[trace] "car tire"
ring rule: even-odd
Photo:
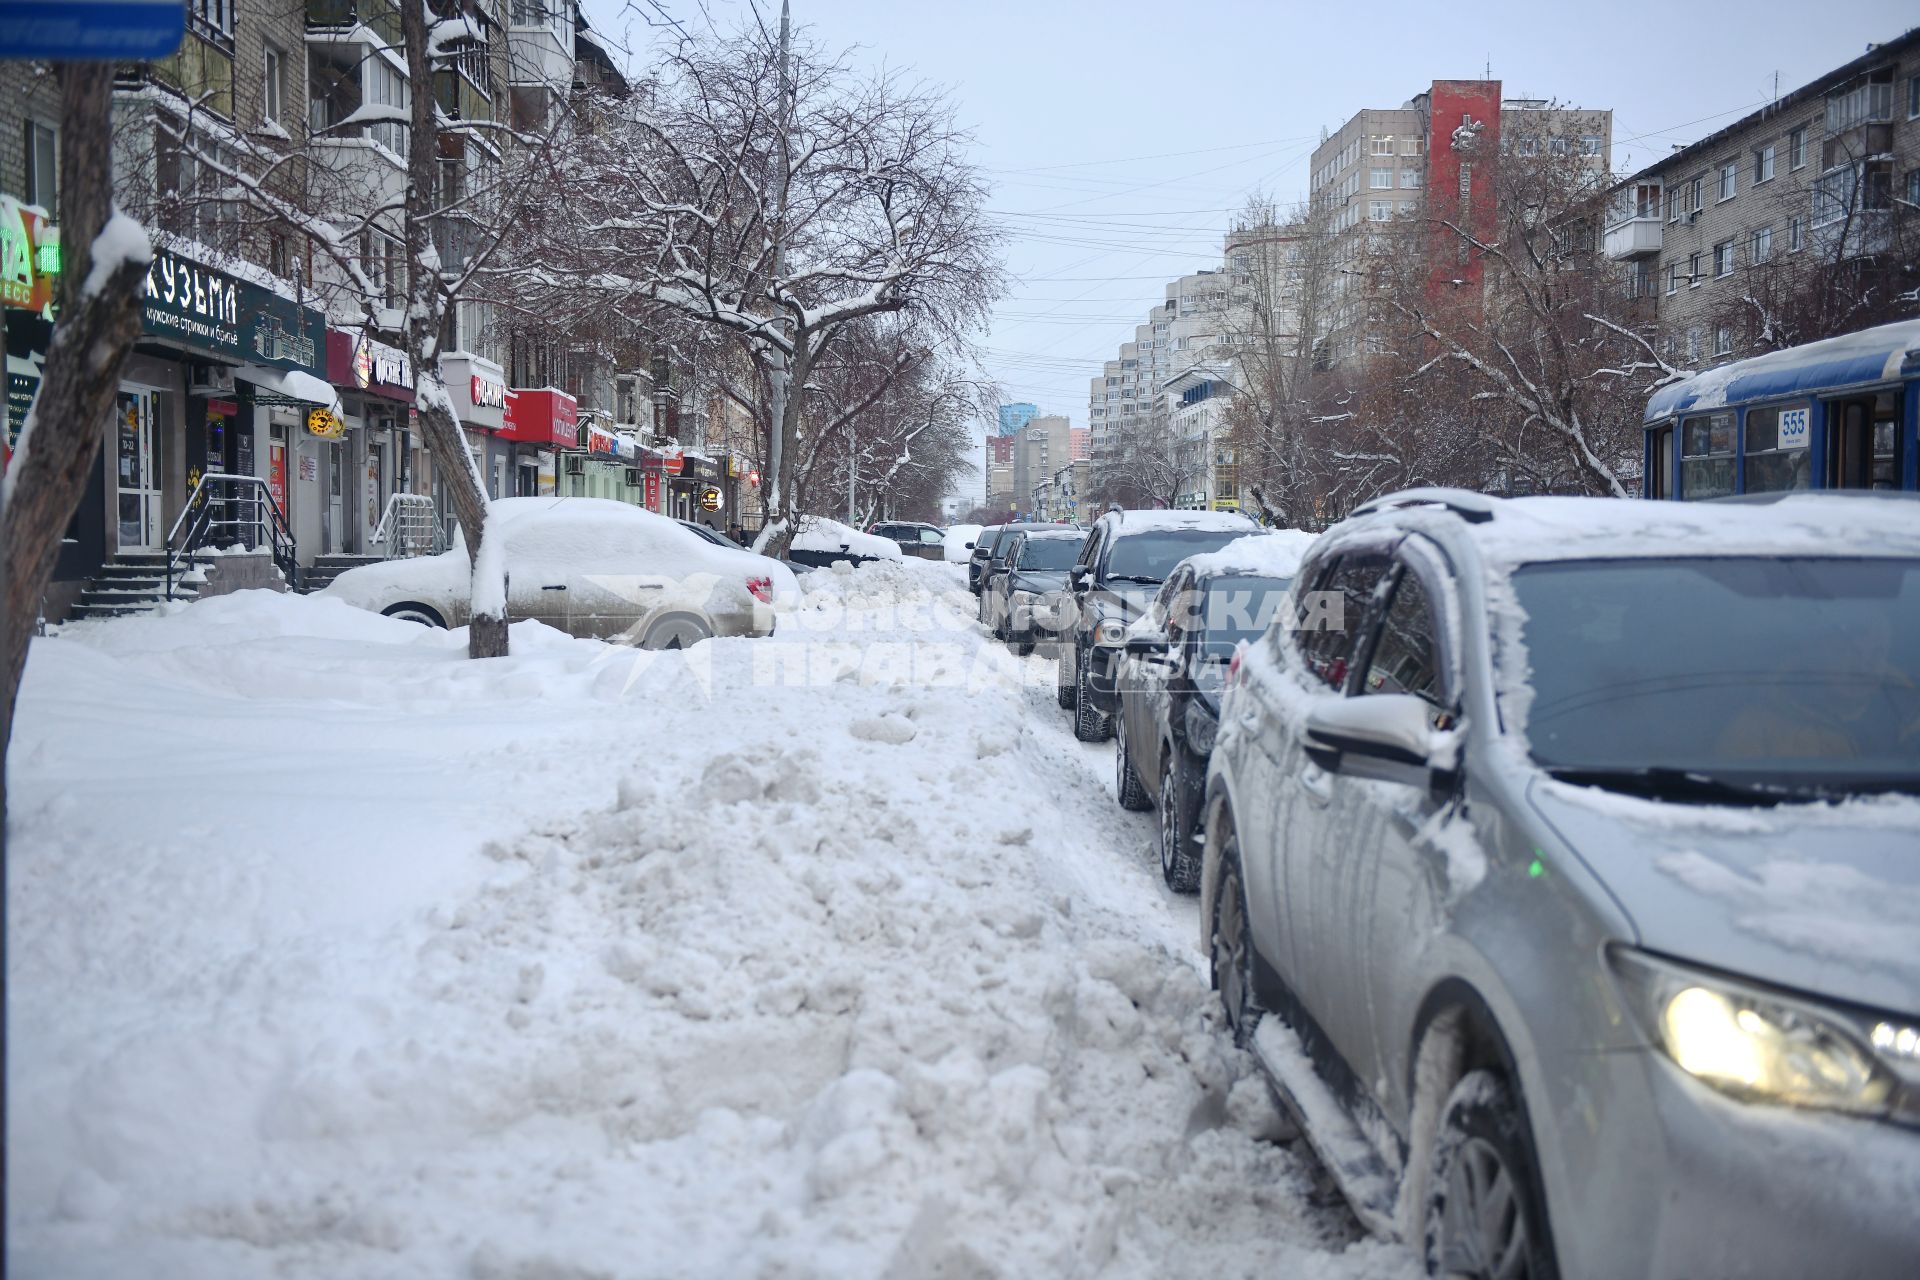
[[[712,630],[700,619],[685,614],[675,614],[659,620],[648,628],[639,647],[650,650],[670,650],[691,648],[694,644],[712,637]]]
[[[1017,634],[1012,642],[1014,651],[1017,656],[1026,656],[1032,654],[1035,649],[1035,642],[1030,632]]]
[[[1091,743],[1103,741],[1112,733],[1109,717],[1094,707],[1089,689],[1091,660],[1088,651],[1080,647],[1076,664],[1074,736],[1078,741]]]
[[[1539,1196],[1538,1166],[1524,1117],[1506,1080],[1495,1071],[1469,1071],[1455,1086],[1441,1109],[1426,1197],[1423,1238],[1426,1273],[1430,1276],[1557,1280],[1558,1272],[1547,1217]]]
[[[433,628],[444,629],[448,626],[442,615],[432,607],[416,602],[402,602],[390,606],[382,611],[383,616],[416,623]]]
[[[1128,747],[1128,735],[1123,725],[1116,725],[1115,745],[1116,796],[1121,808],[1132,811],[1143,812],[1153,807],[1153,802],[1146,792],[1136,770],[1133,765]]]
[[[1192,794],[1191,769],[1180,746],[1170,746],[1165,754],[1158,805],[1159,815],[1159,851],[1163,879],[1169,888],[1180,894],[1195,894],[1200,889],[1201,861],[1195,852],[1193,838],[1197,824]]]
[[[1062,709],[1072,710],[1075,706],[1077,697],[1077,686],[1074,679],[1069,673],[1074,669],[1069,663],[1067,657],[1067,647],[1062,643],[1055,646],[1056,675],[1056,695],[1057,705]]]
[[[1263,1013],[1253,989],[1253,955],[1251,934],[1247,914],[1247,899],[1236,835],[1230,832],[1221,849],[1219,880],[1213,899],[1213,916],[1209,930],[1209,959],[1211,979],[1238,1047],[1249,1048]]]

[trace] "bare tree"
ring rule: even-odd
[[[149,253],[146,232],[114,207],[110,117],[113,66],[103,63],[66,63],[57,70],[62,100],[60,218],[66,255],[59,291],[59,316],[43,368],[42,381],[0,489],[0,791],[0,857],[4,857],[6,820],[5,755],[27,654],[62,535],[79,504],[114,402],[123,365],[141,331],[140,308]]]
[[[630,323],[660,328],[677,321],[727,333],[748,350],[752,405],[780,403],[778,421],[766,410],[765,524],[757,546],[778,554],[791,538],[809,432],[816,442],[832,433],[818,420],[835,412],[814,393],[815,370],[836,344],[870,316],[909,312],[917,329],[957,343],[978,330],[1002,281],[997,232],[985,217],[985,186],[965,155],[966,142],[944,97],[889,73],[860,79],[845,56],[829,56],[804,38],[791,50],[761,23],[731,37],[686,39],[672,49],[626,110],[583,138],[563,168],[571,224],[544,246],[550,262],[532,301],[628,318]]]

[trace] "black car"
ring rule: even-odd
[[[969,588],[977,597],[983,590],[986,565],[989,559],[994,541],[1005,525],[991,525],[983,528],[969,546],[968,573]]]
[[[1040,640],[1051,639],[1056,623],[1056,609],[1065,596],[1067,575],[1074,564],[1087,534],[1078,528],[1036,529],[1016,534],[1006,557],[1006,570],[993,577],[982,600],[991,600],[984,611],[996,621],[995,636],[1011,644],[1019,654],[1029,654]]]
[[[1223,562],[1231,552],[1182,563],[1170,576],[1143,619],[1129,631],[1117,676],[1119,703],[1115,726],[1116,797],[1123,807],[1139,810],[1158,807],[1160,863],[1167,886],[1184,894],[1198,891],[1201,864],[1200,817],[1207,763],[1219,722],[1219,707],[1228,666],[1240,642],[1257,640],[1280,610],[1292,577],[1251,571],[1260,558],[1249,556],[1247,565]],[[1296,557],[1290,555],[1279,557],[1288,568]],[[1263,535],[1249,541],[1262,544],[1271,540]]]
[[[883,521],[871,525],[866,532],[895,541],[905,555],[941,561],[944,557],[944,530],[937,526],[921,522]]]
[[[979,619],[999,633],[1000,619],[989,611],[991,599],[990,589],[994,576],[1005,572],[1007,559],[1017,535],[1036,530],[1066,528],[1070,527],[1047,522],[1022,522],[1006,524],[983,532],[976,544],[976,555],[981,542],[987,542],[987,554],[981,562],[976,594],[980,596]],[[970,561],[970,581],[973,576],[972,562]]]
[[[1089,742],[1105,740],[1111,732],[1110,716],[1116,708],[1113,667],[1125,641],[1128,625],[1141,614],[1179,562],[1193,555],[1216,550],[1236,539],[1260,532],[1254,521],[1234,513],[1157,510],[1107,513],[1095,525],[1069,578],[1071,618],[1060,634],[1057,696],[1060,707],[1074,710],[1075,738]]]

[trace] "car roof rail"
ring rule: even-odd
[[[1498,499],[1469,490],[1446,487],[1420,487],[1384,495],[1370,500],[1353,509],[1349,516],[1369,515],[1422,506],[1440,506],[1469,523],[1483,523],[1493,519]]]

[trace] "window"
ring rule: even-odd
[[[1906,203],[1913,206],[1920,207],[1920,169],[1910,171],[1906,176],[1905,191],[1905,199]]]
[[[1771,180],[1775,173],[1775,155],[1776,149],[1774,144],[1769,144],[1755,151],[1754,180],[1757,185]]]
[[[190,26],[224,48],[231,49],[233,32],[234,10],[233,0],[188,0],[187,9]]]
[[[1808,444],[1810,405],[1803,403],[1748,409],[1745,415],[1745,491],[1751,493],[1806,489],[1810,487],[1810,465]]]
[[[403,74],[380,57],[374,55],[363,62],[363,77],[364,100],[367,105],[410,109],[411,101],[408,84]],[[399,157],[407,155],[407,126],[396,121],[379,121],[368,125],[366,136]]]
[[[1727,324],[1720,324],[1715,328],[1714,347],[1714,355],[1719,356],[1730,355],[1732,350],[1732,327]]]
[[[1731,275],[1734,269],[1734,241],[1728,240],[1716,244],[1713,249],[1714,273],[1716,278],[1722,278]]]
[[[1298,602],[1297,643],[1309,671],[1330,687],[1341,689],[1346,683],[1353,640],[1358,635],[1376,587],[1388,568],[1388,557],[1382,553],[1353,551],[1343,555],[1318,582],[1318,590],[1303,594]]]
[[[1689,499],[1703,499],[1728,495],[1734,492],[1733,417],[1724,412],[1685,418],[1682,423],[1682,497]]]
[[[276,123],[282,120],[285,83],[284,71],[285,55],[270,43],[264,46],[261,114],[264,122]]]
[[[369,229],[361,236],[361,259],[362,269],[373,289],[375,304],[396,310],[404,304],[405,282],[405,248],[398,239],[376,229]]]
[[[1604,143],[1604,138],[1599,136],[1585,136],[1580,139],[1580,154],[1584,156],[1598,156],[1602,154]]]
[[[57,131],[50,127],[30,120],[25,123],[25,160],[26,176],[25,193],[27,202],[45,209],[54,218],[58,218],[57,163]]]
[[[1737,192],[1738,160],[1724,162],[1720,168],[1718,200],[1725,201],[1734,198]]]
[[[1892,68],[1877,69],[1849,88],[1828,96],[1826,104],[1826,130],[1828,134],[1838,133],[1870,121],[1888,121],[1892,119]]]
[[[1400,186],[1404,189],[1419,189],[1422,184],[1422,174],[1420,170],[1409,168],[1404,168],[1399,171]]]
[[[1667,191],[1665,196],[1668,222],[1678,222],[1684,211],[1683,197],[1681,188],[1676,187]]]
[[[1697,176],[1689,183],[1689,211],[1696,213],[1703,208],[1703,194],[1704,176]]]
[[[1920,119],[1920,74],[1910,78],[1908,82],[1908,90],[1907,115],[1909,119]]]
[[[1789,163],[1791,170],[1797,170],[1806,164],[1806,126],[1801,126],[1790,131],[1788,135]]]
[[[1654,264],[1643,258],[1630,263],[1628,269],[1630,296],[1635,298],[1650,297],[1654,294],[1655,280]]]
[[[1699,287],[1702,279],[1701,264],[1702,255],[1696,252],[1690,255],[1688,261],[1688,282],[1690,287]]]
[[[1698,361],[1700,356],[1700,342],[1701,334],[1698,327],[1690,327],[1686,333],[1686,358],[1689,363],[1694,363]]]
[[[1371,138],[1371,154],[1378,156],[1384,155],[1389,156],[1395,153],[1395,139],[1391,136],[1384,136]]]
[[[1370,172],[1370,188],[1375,189],[1391,189],[1394,184],[1394,171],[1390,168],[1373,168]]]
[[[1420,138],[1409,137],[1400,140],[1400,154],[1404,156],[1416,156],[1421,154],[1423,142]]]
[[[1369,201],[1369,221],[1389,221],[1393,215],[1394,202],[1383,200]]]
[[[1564,156],[1570,153],[1570,140],[1563,137],[1554,137],[1549,140],[1549,153],[1556,156]]]
[[[1750,248],[1750,261],[1756,265],[1770,261],[1771,253],[1771,228],[1762,228],[1752,232]]]
[[[1804,216],[1797,215],[1789,219],[1788,232],[1789,252],[1799,252],[1804,246],[1805,242],[1806,220]]]
[[[1522,136],[1515,140],[1514,151],[1522,157],[1538,155],[1538,138],[1531,136]]]
[[[1423,584],[1412,572],[1403,569],[1368,659],[1367,672],[1356,693],[1363,694],[1411,693],[1430,704],[1429,727],[1446,728],[1449,721],[1440,676],[1437,613]]]

